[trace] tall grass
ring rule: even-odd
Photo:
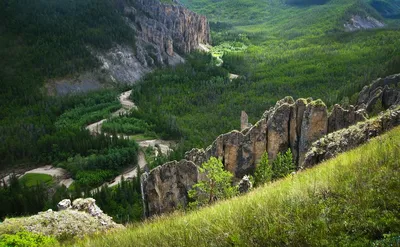
[[[400,127],[350,152],[343,154],[316,167],[254,190],[248,194],[193,212],[181,212],[153,219],[141,224],[133,225],[122,231],[91,237],[75,245],[80,246],[241,246],[370,246],[372,242],[383,238],[385,234],[400,234],[400,165],[398,157],[400,157]]]

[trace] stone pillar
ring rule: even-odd
[[[241,114],[241,131],[242,131],[247,128],[249,127],[248,118],[248,116],[246,112],[244,111],[242,111]]]

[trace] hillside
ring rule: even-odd
[[[282,180],[257,189],[248,194],[231,200],[220,202],[215,205],[193,212],[179,212],[172,215],[153,219],[141,225],[132,225],[129,229],[107,235],[88,238],[78,246],[107,246],[116,244],[123,246],[242,246],[250,245],[255,246],[369,246],[374,242],[381,247],[376,241],[386,238],[394,242],[400,230],[399,193],[400,184],[398,179],[400,170],[398,159],[400,152],[400,127],[356,149],[341,155],[314,168],[301,172]]]
[[[176,69],[163,69],[145,77],[142,82],[134,87],[136,103],[144,111],[145,119],[151,119],[154,115],[163,116],[167,115],[171,120],[163,126],[171,124],[177,128],[189,147],[204,147],[221,133],[238,128],[240,112],[244,110],[248,113],[251,122],[255,122],[263,110],[272,106],[278,100],[288,95],[294,98],[309,97],[320,98],[330,107],[337,103],[345,105],[355,104],[356,94],[365,85],[376,78],[398,73],[399,67],[399,35],[398,26],[382,16],[365,1],[332,0],[320,5],[288,5],[279,0],[269,1],[220,1],[194,0],[181,2],[194,10],[207,16],[210,21],[213,47],[210,52],[215,58],[206,58],[202,55],[192,55],[187,64],[180,66]],[[346,31],[344,24],[357,25],[358,19],[358,15],[361,19],[369,17],[386,24],[381,28],[353,31]],[[217,69],[207,66],[216,62],[216,57],[221,57],[223,64]],[[239,79],[230,81],[227,73],[239,74]],[[207,78],[202,76],[212,74]]]

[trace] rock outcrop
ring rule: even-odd
[[[371,29],[376,28],[381,28],[385,26],[386,25],[382,22],[370,16],[365,16],[365,17],[358,15],[353,15],[348,22],[347,21],[344,25],[345,30],[351,32],[359,30]]]
[[[69,237],[82,237],[99,232],[115,229],[123,228],[123,226],[114,222],[111,217],[103,213],[101,209],[95,204],[95,200],[92,198],[88,198],[84,199],[80,198],[75,200],[72,202],[68,199],[61,201],[58,205],[60,212],[49,210],[44,212],[40,212],[36,215],[28,217],[6,219],[0,226],[0,234],[7,233],[13,233],[24,230],[41,234],[54,236],[58,238]]]
[[[170,212],[179,207],[184,207],[187,205],[188,193],[192,186],[198,182],[201,175],[199,174],[198,167],[191,161],[183,160],[179,162],[174,161],[167,163],[152,170],[148,173],[143,174],[141,178],[141,185],[144,207],[144,213],[147,218],[155,214]]]
[[[366,109],[367,113],[371,113],[378,104],[380,104],[379,108],[382,108],[383,111],[391,107],[395,107],[400,105],[400,74],[395,74],[382,79],[382,78],[376,79],[373,83],[369,85],[364,87],[360,93],[357,103],[359,109],[364,108]]]
[[[365,109],[356,110],[354,106],[351,106],[347,109],[342,108],[339,104],[335,104],[332,111],[329,116],[328,121],[328,133],[334,132],[338,130],[346,128],[358,122],[367,120],[367,115],[365,111]]]
[[[236,183],[246,175],[254,173],[256,166],[264,153],[268,152],[270,163],[277,157],[278,153],[291,149],[293,157],[298,169],[311,166],[338,153],[355,147],[369,139],[382,133],[399,124],[399,110],[389,112],[375,120],[358,124],[357,127],[346,128],[367,119],[365,107],[371,104],[371,99],[375,97],[377,89],[384,106],[393,109],[399,104],[399,83],[400,75],[396,75],[378,80],[364,88],[360,95],[358,106],[349,106],[347,110],[338,105],[334,106],[333,111],[328,115],[327,107],[321,100],[301,99],[294,101],[292,97],[287,97],[277,102],[275,106],[265,112],[260,120],[253,126],[244,129],[240,132],[235,130],[217,137],[215,141],[205,149],[193,149],[186,153],[184,161],[168,163],[150,172],[148,176],[142,176],[142,185],[146,186],[143,192],[145,206],[150,214],[169,212],[178,205],[185,205],[187,201],[186,194],[188,190],[199,178],[196,166],[200,166],[212,157],[220,159],[224,165],[225,169],[234,174]],[[186,164],[190,164],[191,169],[184,168],[184,176],[179,175],[180,171],[177,167]],[[351,128],[359,128],[355,132]],[[191,176],[186,172],[194,172]],[[169,178],[163,180],[164,176]],[[181,177],[185,178],[183,183]]]
[[[400,108],[396,110],[388,110],[376,118],[363,122],[357,124],[350,127],[327,135],[313,143],[309,151],[305,156],[305,160],[301,167],[306,168],[313,166],[323,161],[331,158],[340,153],[345,152],[358,146],[366,142],[370,139],[379,135],[399,125],[400,125]]]

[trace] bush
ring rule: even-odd
[[[276,159],[273,161],[272,168],[273,173],[272,178],[274,180],[285,177],[286,176],[292,172],[295,171],[295,166],[293,160],[292,153],[290,149],[289,149],[284,153],[279,153]]]
[[[4,235],[0,237],[0,247],[32,247],[59,246],[59,245],[56,239],[52,237],[46,236],[39,234],[32,233],[27,231],[23,231],[15,234],[4,234]]]
[[[273,173],[272,168],[269,164],[268,155],[268,153],[266,152],[262,155],[260,163],[258,165],[254,174],[255,186],[259,186],[267,182],[270,182],[272,179]]]

